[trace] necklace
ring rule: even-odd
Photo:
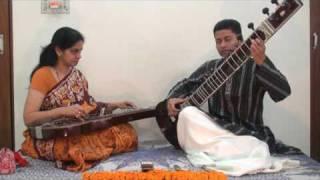
[[[70,67],[66,73],[62,73],[60,72],[55,68],[53,68],[56,74],[58,81],[62,80],[66,75],[67,74],[71,71],[71,69]]]
[[[54,68],[55,71],[57,76],[58,81],[62,80],[61,79],[61,77],[60,77],[58,72],[57,69]]]

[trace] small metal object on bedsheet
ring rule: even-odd
[[[62,161],[58,161],[58,159],[55,163],[56,167],[60,169],[63,168],[63,164]]]
[[[181,171],[182,169],[179,165],[175,164],[173,167],[174,170],[177,171]]]
[[[148,161],[142,161],[141,164],[141,168],[142,172],[146,172],[154,169],[153,163]]]

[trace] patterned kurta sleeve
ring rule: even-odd
[[[209,61],[200,66],[197,70],[190,75],[190,77],[184,79],[178,82],[169,92],[168,98],[183,98],[191,94],[194,90],[200,86],[203,81],[204,83],[206,73],[208,68]]]
[[[276,102],[283,100],[285,98],[290,95],[291,91],[290,86],[285,76],[280,73],[280,72],[274,65],[269,58],[266,58],[265,62],[261,65],[257,65],[256,72],[256,76],[258,80],[266,90],[269,94],[272,99]]]

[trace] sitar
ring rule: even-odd
[[[255,29],[253,27],[252,22],[248,27],[253,29],[253,33],[244,41],[225,59],[221,65],[219,65],[193,93],[187,97],[185,102],[180,105],[180,110],[188,106],[194,106],[199,107],[202,105],[220,89],[226,82],[230,78],[250,59],[250,53],[251,39],[255,39],[258,38],[266,42],[299,10],[304,4],[299,0],[284,0],[280,5],[276,0],[272,0],[272,4],[277,4],[276,11],[269,15],[269,10],[266,8],[263,9],[263,13],[269,16]],[[177,135],[177,131],[176,127],[179,119],[176,117],[169,117],[167,107],[167,99],[158,104],[156,107],[156,119],[159,126],[166,139],[174,146],[177,148],[180,148],[178,141]]]

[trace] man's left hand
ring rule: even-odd
[[[251,55],[253,58],[256,64],[260,65],[263,64],[266,57],[265,52],[265,48],[266,50],[265,46],[264,41],[258,38],[254,39],[251,39]]]

